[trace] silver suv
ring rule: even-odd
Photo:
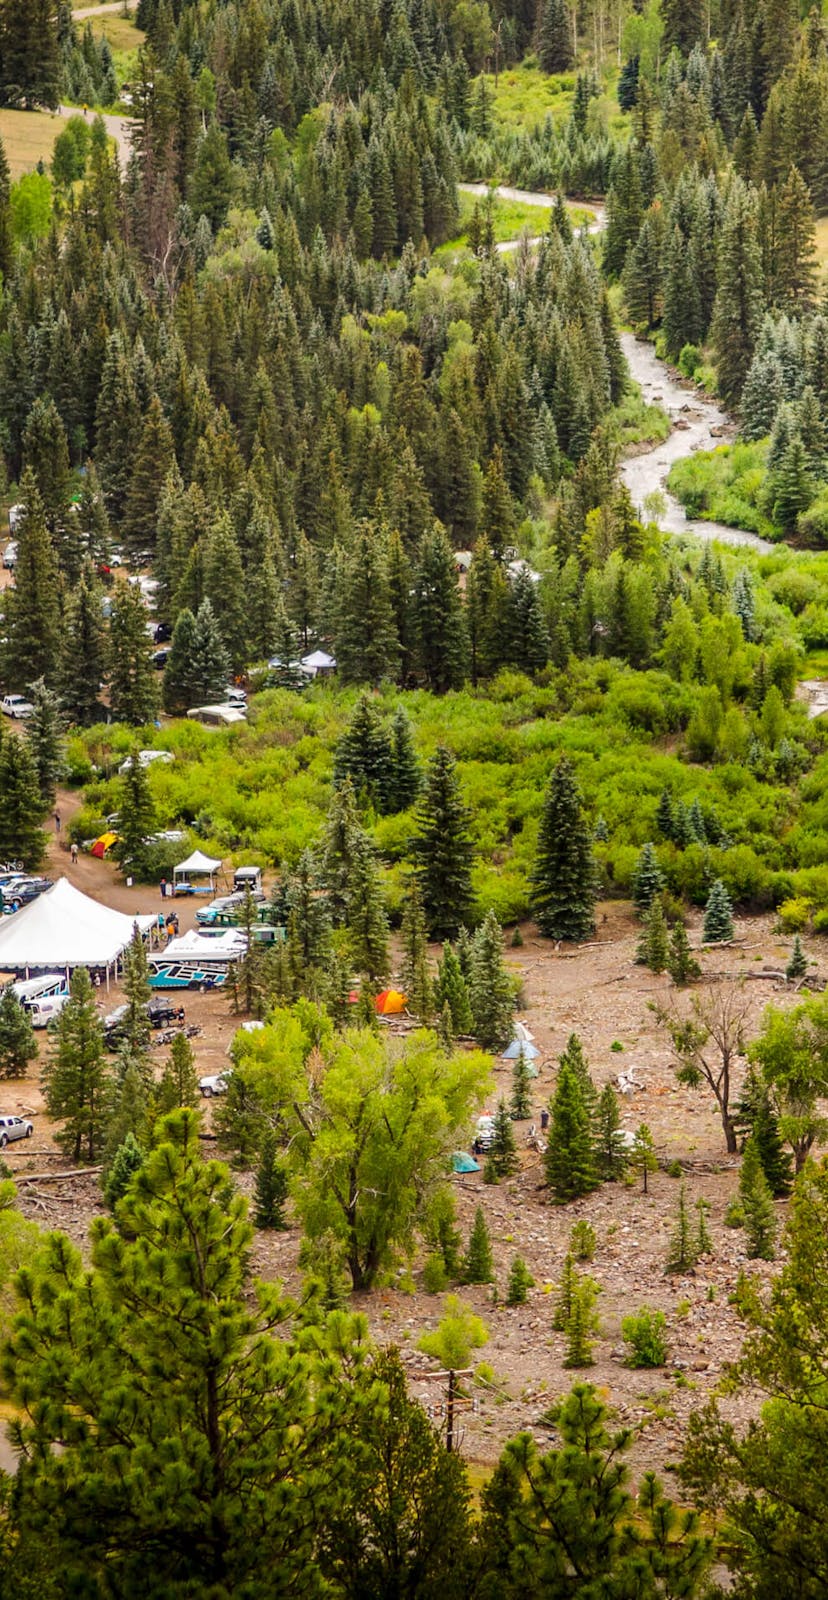
[[[0,1120],[0,1148],[5,1147],[9,1142],[30,1137],[33,1132],[33,1123],[16,1116],[2,1116]]]

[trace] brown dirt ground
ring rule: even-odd
[[[598,1087],[633,1065],[646,1088],[621,1104],[624,1127],[649,1123],[662,1162],[682,1161],[690,1205],[701,1195],[709,1202],[714,1251],[688,1278],[666,1277],[664,1266],[680,1185],[662,1169],[650,1177],[650,1194],[622,1184],[608,1185],[578,1203],[558,1208],[547,1202],[540,1155],[525,1146],[527,1124],[516,1125],[521,1170],[497,1187],[483,1185],[482,1174],[454,1178],[461,1229],[467,1238],[476,1205],[482,1205],[492,1235],[498,1286],[503,1295],[511,1258],[522,1253],[537,1283],[525,1307],[494,1304],[489,1289],[469,1286],[459,1292],[487,1323],[489,1342],[476,1356],[494,1370],[494,1383],[477,1383],[462,1421],[464,1454],[484,1468],[493,1462],[506,1439],[525,1427],[546,1438],[539,1416],[578,1377],[597,1384],[623,1421],[639,1430],[633,1457],[636,1469],[663,1469],[676,1459],[686,1418],[720,1382],[724,1366],[740,1349],[741,1325],[728,1301],[745,1261],[743,1234],[723,1226],[724,1211],[738,1184],[738,1161],[725,1155],[720,1125],[708,1094],[676,1085],[663,1033],[648,1007],[652,999],[667,994],[669,981],[633,964],[638,931],[629,905],[613,902],[598,907],[598,940],[575,951],[553,948],[525,927],[523,948],[507,950],[507,960],[524,982],[520,1016],[529,1023],[541,1052],[533,1097],[536,1119],[553,1089],[555,1061],[573,1030],[581,1036]],[[563,1368],[564,1337],[551,1331],[554,1292],[573,1223],[582,1216],[592,1223],[598,1240],[595,1258],[586,1268],[601,1286],[594,1366],[578,1374]],[[413,1375],[427,1372],[432,1364],[414,1351],[419,1334],[438,1323],[443,1299],[424,1293],[416,1270],[414,1292],[389,1286],[357,1299],[380,1343],[398,1342]],[[110,863],[83,856],[73,869],[61,837],[50,839],[49,871],[66,873],[85,892],[124,911],[157,911],[162,901],[151,887],[127,889]],[[22,1189],[21,1207],[44,1226],[61,1226],[80,1244],[99,1205],[95,1179]],[[34,1140],[6,1152],[13,1171],[57,1170],[63,1165],[44,1115],[36,1062],[29,1077],[4,1089],[3,1110],[37,1116]],[[764,964],[778,967],[789,950],[765,917],[740,920],[734,947],[703,956],[704,971],[736,978]],[[653,1372],[626,1368],[621,1338],[621,1318],[645,1304],[666,1312],[671,1364]],[[236,1028],[225,995],[186,995],[187,1018],[204,1029],[196,1044],[199,1072],[219,1069]],[[281,1235],[257,1234],[252,1259],[257,1273],[299,1289],[297,1228]],[[791,1003],[794,997],[769,981],[747,983],[754,1026],[769,1001]],[[441,1383],[412,1375],[413,1392],[441,1418]],[[498,1063],[490,1108],[511,1089],[511,1067]],[[183,930],[192,924],[198,902],[176,901]],[[58,802],[64,825],[78,801],[68,792]],[[104,1012],[121,998],[115,987],[98,1002]],[[750,1402],[727,1401],[734,1417]],[[205,1132],[209,1138],[210,1106],[205,1107]],[[758,1264],[765,1279],[775,1269]],[[700,938],[697,918],[690,939]]]

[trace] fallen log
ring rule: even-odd
[[[12,1173],[15,1183],[19,1185],[41,1182],[56,1182],[99,1174],[103,1169],[102,1164],[95,1166],[91,1166],[57,1172],[43,1172],[32,1174],[22,1174]]]

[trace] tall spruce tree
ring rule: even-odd
[[[559,1071],[552,1104],[549,1140],[545,1157],[546,1179],[557,1203],[565,1203],[592,1191],[598,1184],[595,1164],[589,1112],[585,1103],[582,1085],[573,1067],[563,1058]]]
[[[61,1149],[76,1164],[81,1161],[94,1162],[103,1153],[111,1094],[110,1073],[105,1060],[102,1026],[96,1010],[94,992],[87,969],[79,966],[73,973],[70,985],[70,998],[55,1023],[51,1051],[42,1073],[48,1115],[64,1123],[56,1136]]]
[[[705,943],[727,942],[733,939],[734,931],[731,901],[722,881],[718,878],[712,885],[705,908],[703,928],[703,938]]]
[[[722,227],[719,253],[718,286],[711,333],[716,356],[719,391],[728,407],[738,405],[757,342],[762,311],[761,264],[758,237],[755,192],[736,177],[730,187]]]
[[[747,1142],[742,1160],[739,1184],[739,1197],[744,1216],[748,1258],[772,1260],[775,1255],[776,1222],[771,1191],[763,1170],[758,1147],[751,1136]]]
[[[495,1049],[503,1045],[510,1037],[515,1001],[515,987],[503,960],[503,933],[494,911],[490,910],[474,937],[472,951],[469,996],[474,1034],[483,1049]]]
[[[102,592],[90,563],[82,569],[78,584],[68,598],[64,613],[58,684],[62,706],[71,722],[85,726],[93,723],[100,709],[100,690],[106,674],[107,657],[102,608]]]
[[[568,940],[584,940],[594,931],[594,907],[596,895],[596,873],[591,840],[573,770],[568,759],[562,756],[554,770],[544,805],[539,834],[538,850],[532,875],[534,913],[541,932],[549,938]]]
[[[25,1076],[28,1063],[37,1058],[38,1050],[30,1015],[17,998],[10,983],[0,992],[0,1079],[13,1079]]]
[[[454,756],[442,745],[429,763],[417,810],[417,832],[413,841],[415,864],[427,927],[431,936],[451,937],[470,919],[473,907],[471,876],[473,848],[469,827],[469,811],[462,801]]]
[[[45,851],[46,840],[41,825],[44,810],[34,758],[27,742],[12,735],[6,735],[0,742],[0,861],[20,861],[26,870],[35,871],[41,864]]]
[[[113,714],[120,720],[139,726],[152,720],[156,714],[158,697],[147,629],[148,614],[138,584],[120,579],[115,589],[110,634],[110,692]]]
[[[33,474],[28,469],[21,479],[19,495],[24,514],[16,535],[18,547],[14,589],[7,592],[5,661],[7,678],[24,686],[41,679],[51,687],[58,676],[60,648],[59,577],[55,546],[46,524],[44,508]]]
[[[551,74],[567,71],[574,64],[574,53],[571,26],[565,0],[543,0],[539,15],[537,38],[537,48],[539,60],[544,72]]]
[[[60,711],[60,703],[58,695],[47,688],[41,678],[31,688],[33,711],[26,724],[26,731],[37,773],[42,806],[44,811],[53,805],[58,782],[64,770],[63,720]]]

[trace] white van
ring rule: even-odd
[[[13,992],[25,1009],[30,1009],[35,1001],[61,995],[68,996],[69,989],[65,973],[47,973],[25,980],[16,981],[12,985]]]
[[[40,997],[31,1002],[27,1007],[33,1028],[46,1028],[54,1018],[58,1017],[70,998],[68,992]]]

